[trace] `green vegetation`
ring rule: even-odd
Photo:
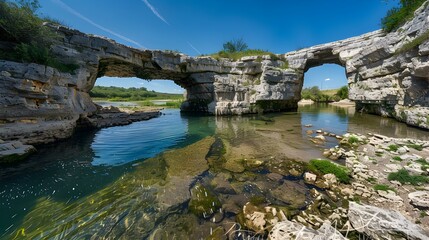
[[[257,49],[249,49],[247,44],[245,43],[243,39],[239,38],[241,39],[234,39],[223,44],[223,50],[213,54],[209,54],[209,56],[219,60],[221,58],[227,58],[236,61],[246,56],[259,56],[268,55],[270,56],[272,60],[280,60],[280,58],[275,54],[271,52],[265,50]],[[282,68],[286,68],[288,67],[288,63],[284,59],[285,63],[282,67]],[[261,61],[263,59],[259,58],[258,57],[257,61]]]
[[[348,184],[349,182],[350,184],[350,178],[348,173],[348,169],[346,167],[330,162],[332,161],[326,160],[310,160],[310,163],[308,167],[311,172],[322,174],[334,174],[340,182]]]
[[[232,59],[233,61],[237,61],[243,57],[248,56],[257,56],[270,55],[272,60],[279,60],[279,57],[273,53],[265,50],[257,49],[248,49],[243,51],[237,52],[227,52],[223,50],[218,52],[218,53],[208,55],[216,59],[225,58]]]
[[[347,99],[348,97],[348,86],[344,86],[339,89],[338,90],[336,94],[336,95],[342,99]]]
[[[226,52],[232,53],[235,52],[242,52],[248,50],[248,46],[241,37],[240,39],[234,39],[223,44],[223,51]]]
[[[398,156],[394,156],[392,159],[396,161],[402,161],[402,158]]]
[[[421,151],[423,150],[423,146],[418,144],[409,144],[405,146],[408,146],[406,147],[412,148],[416,150]]]
[[[399,146],[397,145],[391,144],[393,145],[389,145],[388,148],[388,150],[392,152],[396,152],[399,148]]]
[[[422,34],[411,41],[403,45],[400,49],[396,50],[395,54],[398,54],[406,52],[411,50],[417,47],[427,40],[429,39],[429,29]]]
[[[429,182],[429,180],[426,176],[416,175],[411,175],[407,170],[403,169],[400,170],[396,172],[393,172],[388,175],[388,180],[391,181],[397,181],[403,184],[419,185],[420,184]]]
[[[183,99],[183,94],[176,94],[160,93],[152,91],[148,91],[145,87],[137,88],[132,88],[112,87],[95,86],[90,92],[90,97],[96,98],[103,99],[111,101],[139,101],[159,99],[168,99],[179,100]]]
[[[359,140],[356,136],[352,136],[348,139],[348,143],[352,144],[360,142],[359,141]]]
[[[310,88],[305,88],[302,90],[301,97],[303,99],[310,99],[316,102],[328,102],[337,101],[348,98],[348,87],[344,86],[339,89],[329,90],[320,90],[318,86],[314,86]]]
[[[0,41],[10,42],[12,47],[7,47],[0,50],[0,59],[41,64],[55,68],[63,72],[73,73],[79,66],[75,63],[65,62],[57,57],[51,52],[50,47],[59,36],[50,28],[43,25],[44,21],[52,22],[53,20],[45,18],[45,19],[39,17],[36,12],[40,7],[38,0],[21,0],[13,2],[12,1],[0,0]]]
[[[373,186],[374,190],[378,191],[378,190],[382,191],[386,191],[390,190],[396,192],[396,190],[387,185],[381,184],[377,184]]]
[[[399,28],[400,26],[413,17],[415,10],[416,10],[427,0],[400,0],[399,5],[400,6],[389,10],[386,15],[381,21],[383,31],[390,32]]]
[[[421,170],[426,171],[427,171],[428,168],[429,170],[429,162],[428,162],[424,159],[422,158],[415,161],[420,164],[421,164]]]

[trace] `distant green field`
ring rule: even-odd
[[[348,87],[344,86],[338,89],[321,90],[316,86],[314,86],[310,88],[304,88],[301,93],[302,100],[303,99],[310,99],[316,102],[332,102],[337,101],[348,98]]]
[[[111,87],[96,86],[89,92],[90,96],[94,99],[102,100],[115,101],[138,101],[163,100],[183,100],[183,94],[177,94],[163,93],[152,91],[150,91],[143,87],[139,88],[133,88]]]
[[[339,88],[338,89],[334,89],[322,90],[320,91],[321,93],[329,96],[333,96],[338,92]]]

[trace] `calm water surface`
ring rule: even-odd
[[[172,205],[171,199],[189,198],[185,193],[198,182],[205,184],[218,179],[219,173],[231,175],[234,180],[229,181],[237,194],[218,193],[221,200],[235,198],[244,203],[254,196],[260,194],[277,204],[278,199],[264,192],[265,174],[270,173],[267,169],[253,174],[251,181],[262,183],[258,187],[246,183],[247,171],[234,164],[220,164],[209,154],[205,157],[209,162],[209,171],[203,168],[198,172],[186,168],[186,162],[181,166],[170,159],[181,160],[200,151],[207,151],[204,144],[210,136],[217,140],[213,143],[210,153],[220,138],[231,159],[295,159],[304,161],[321,156],[321,149],[334,146],[339,142],[334,138],[329,138],[325,144],[317,145],[309,141],[307,131],[320,129],[337,134],[343,134],[349,131],[365,134],[369,132],[378,133],[394,137],[407,137],[429,140],[428,132],[399,123],[394,120],[366,114],[355,113],[353,109],[321,105],[311,105],[300,108],[296,113],[267,114],[263,116],[227,117],[187,116],[180,114],[179,110],[165,110],[163,115],[157,118],[124,126],[107,128],[96,131],[78,133],[70,139],[43,147],[27,161],[16,166],[0,168],[0,238],[8,239],[17,236],[34,236],[36,230],[43,232],[45,237],[51,237],[84,239],[94,235],[114,237],[122,236],[130,238],[134,236],[147,237],[154,232],[176,227],[172,222],[182,221],[193,222],[202,228],[200,237],[227,221],[234,221],[234,214],[224,215],[220,223],[212,223],[195,217],[187,212],[187,206],[182,205],[174,210],[162,207]],[[75,230],[78,226],[85,227],[88,235],[79,235]],[[109,224],[113,225],[108,232],[103,232],[99,229]],[[306,188],[302,181],[295,179],[293,183]],[[170,149],[170,154],[159,155]],[[139,199],[139,206],[132,200]],[[126,230],[116,232],[121,227]],[[310,123],[313,127],[304,127]],[[60,235],[66,233],[71,235]]]

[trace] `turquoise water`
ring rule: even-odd
[[[355,113],[353,109],[335,107],[324,105],[313,105],[300,108],[298,112],[269,114],[262,116],[226,117],[188,116],[180,114],[179,110],[165,110],[161,117],[125,126],[113,127],[94,131],[78,133],[70,139],[43,147],[25,162],[13,167],[4,167],[0,169],[0,238],[11,236],[21,225],[26,215],[35,209],[40,199],[47,199],[68,205],[92,194],[96,193],[141,165],[144,161],[168,150],[182,148],[209,136],[220,136],[228,140],[232,146],[245,153],[253,149],[258,149],[258,154],[283,154],[290,158],[308,158],[321,157],[320,149],[334,146],[338,143],[334,138],[330,139],[322,146],[316,146],[308,140],[307,129],[319,129],[337,134],[343,134],[348,131],[360,133],[370,132],[399,137],[410,137],[429,140],[429,132],[407,126],[391,119],[381,118],[377,116]],[[250,150],[241,146],[252,146]],[[312,127],[304,127],[310,123]]]

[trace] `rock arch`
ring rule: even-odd
[[[345,67],[348,81],[350,99],[356,101],[358,108],[370,112],[392,117],[411,125],[429,129],[429,41],[425,40],[415,43],[418,38],[429,32],[429,6],[424,5],[415,12],[415,17],[395,32],[386,34],[381,31],[376,31],[352,38],[307,48],[275,56],[245,57],[236,62],[226,59],[217,60],[210,57],[190,57],[177,52],[153,50],[141,50],[125,46],[107,38],[84,34],[78,31],[60,26],[53,26],[63,37],[51,50],[66,63],[77,63],[80,67],[73,73],[64,73],[52,68],[32,63],[21,63],[0,60],[0,125],[0,138],[6,139],[17,138],[9,134],[16,125],[25,122],[59,121],[55,126],[59,129],[72,129],[80,116],[94,112],[96,109],[88,93],[99,76],[134,77],[145,79],[170,79],[187,90],[186,102],[182,106],[183,111],[202,112],[219,115],[256,113],[262,111],[283,111],[296,108],[299,100],[305,71],[312,67],[326,63],[335,63]],[[24,127],[18,135],[31,135],[41,130],[39,125]],[[416,45],[404,52],[402,48],[409,42]]]

